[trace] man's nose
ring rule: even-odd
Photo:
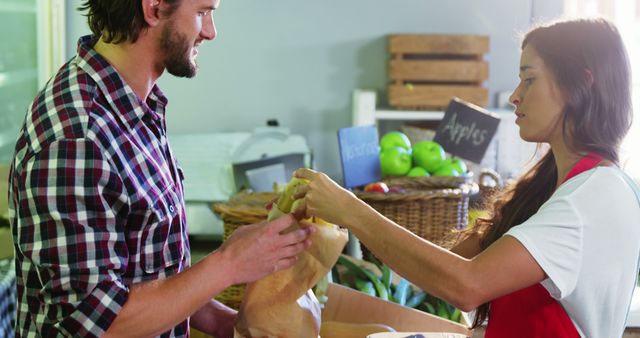
[[[202,27],[201,34],[200,34],[204,39],[208,40],[212,40],[216,37],[217,33],[216,27],[213,19],[213,15],[211,14],[209,15],[208,15],[204,22]]]

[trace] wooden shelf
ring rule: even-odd
[[[353,93],[352,120],[354,125],[363,125],[376,124],[380,121],[386,120],[409,121],[440,121],[444,116],[444,111],[426,111],[404,110],[396,110],[386,107],[376,107],[377,100],[375,91],[356,89]]]
[[[374,114],[376,120],[410,120],[437,121],[441,120],[444,116],[444,112],[438,111],[423,111],[383,110],[376,110]]]

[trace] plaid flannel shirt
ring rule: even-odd
[[[141,101],[112,66],[93,49],[94,42],[89,35],[79,39],[77,56],[62,67],[34,99],[19,135],[10,178],[10,212],[15,245],[18,301],[16,321],[16,335],[23,337],[85,336],[98,338],[107,330],[127,300],[129,287],[135,283],[164,278],[180,272],[190,265],[190,258],[184,208],[182,172],[172,155],[165,133],[164,111],[167,101],[158,87],[154,87],[146,102]],[[188,337],[188,318],[161,337]]]

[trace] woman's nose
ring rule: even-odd
[[[515,90],[509,98],[510,103],[514,106],[517,107],[521,102],[521,100],[517,94],[517,90],[516,92]]]

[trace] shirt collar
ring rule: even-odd
[[[103,57],[95,51],[94,46],[97,40],[93,35],[82,36],[78,41],[77,54],[76,59],[78,66],[92,78],[103,93],[114,111],[119,115],[133,128],[140,121],[144,118],[150,118],[164,124],[165,108],[168,102],[166,97],[157,85],[154,85],[145,103],[142,101],[120,75],[116,69]]]

